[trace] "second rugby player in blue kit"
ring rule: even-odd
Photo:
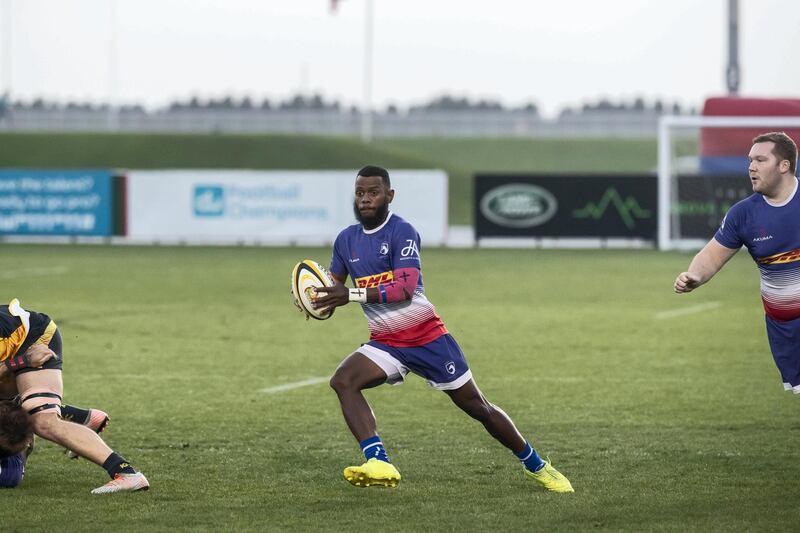
[[[715,235],[693,259],[686,272],[680,273],[674,283],[674,291],[680,294],[688,293],[708,282],[744,245],[759,269],[767,335],[775,364],[780,374],[785,390],[800,394],[800,197],[797,173],[797,145],[785,132],[768,132],[754,138],[748,157],[750,162],[748,170],[753,194],[730,208]]]

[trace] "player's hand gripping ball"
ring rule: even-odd
[[[317,295],[316,289],[320,287],[331,287],[335,284],[328,271],[318,263],[308,258],[296,264],[292,272],[291,288],[295,306],[308,317],[320,320],[329,319],[333,314],[334,309],[330,308],[317,309],[313,308],[313,302]]]

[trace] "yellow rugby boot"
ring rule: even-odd
[[[401,475],[393,464],[373,458],[360,466],[351,466],[344,469],[344,476],[347,481],[353,485],[359,487],[381,486],[386,487],[396,487],[401,479]]]
[[[575,492],[569,480],[552,466],[549,462],[545,461],[543,467],[537,471],[533,472],[524,467],[524,474],[538,483],[548,490],[555,492],[562,493]]]

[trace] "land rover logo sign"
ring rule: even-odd
[[[548,221],[555,215],[558,205],[555,196],[548,191],[538,186],[526,184],[508,184],[494,188],[485,193],[480,202],[480,210],[487,219],[498,225],[511,228],[527,228],[540,225]]]

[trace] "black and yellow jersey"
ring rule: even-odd
[[[0,362],[18,354],[23,354],[30,346],[38,341],[45,333],[49,325],[52,330],[55,326],[50,326],[52,320],[45,314],[24,310],[17,299],[13,299],[9,304],[0,306]]]

